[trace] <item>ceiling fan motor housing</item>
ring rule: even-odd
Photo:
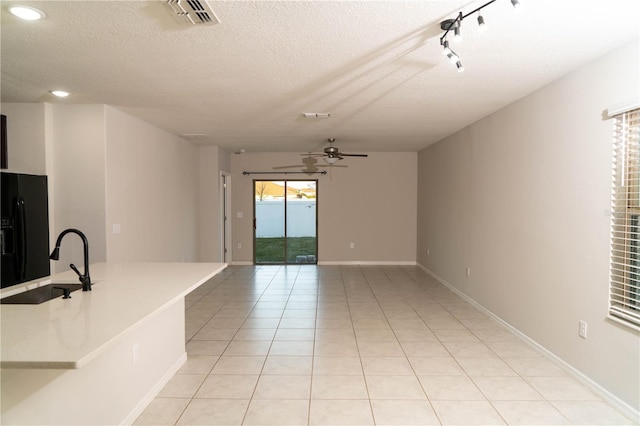
[[[340,155],[339,150],[338,148],[331,146],[324,148],[324,152],[330,157],[336,157]]]

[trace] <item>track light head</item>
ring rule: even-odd
[[[483,16],[480,14],[478,14],[477,22],[478,22],[479,27],[480,31],[482,31],[486,30],[486,25]]]
[[[449,42],[446,40],[444,40],[442,44],[443,48],[443,55],[448,55],[453,52],[452,51],[449,46]]]
[[[460,25],[456,25],[454,28],[454,41],[460,41],[462,37],[461,34],[460,29]]]
[[[444,32],[440,38],[440,43],[443,47],[443,53],[451,62],[455,64],[459,72],[463,72],[464,68],[457,54],[450,49],[449,42],[446,38],[451,30],[454,34],[453,41],[458,42],[461,38],[461,26],[464,19],[477,13],[477,20],[480,32],[486,30],[486,26],[484,18],[482,14],[483,9],[497,1],[498,0],[486,0],[486,2],[468,13],[464,14],[461,10],[456,17],[451,19],[447,19],[440,22],[440,27]],[[513,7],[517,10],[521,9],[522,5],[520,0],[510,0]]]

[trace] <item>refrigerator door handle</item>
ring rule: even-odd
[[[18,270],[20,279],[24,279],[26,276],[27,260],[26,237],[27,230],[26,227],[26,220],[25,203],[23,197],[18,197],[17,202],[17,213],[16,218],[18,222],[16,227],[17,233],[17,239],[16,237],[17,245],[16,250],[18,264],[17,272]]]

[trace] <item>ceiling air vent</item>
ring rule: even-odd
[[[220,22],[218,18],[205,0],[166,0],[178,18],[183,22],[194,25],[211,24],[216,24]]]

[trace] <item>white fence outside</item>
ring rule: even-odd
[[[286,202],[287,210],[287,237],[316,237],[316,200],[300,199],[291,199]],[[283,200],[268,200],[260,201],[256,200],[255,204],[256,214],[256,238],[263,238],[284,237],[284,228],[285,204]]]

